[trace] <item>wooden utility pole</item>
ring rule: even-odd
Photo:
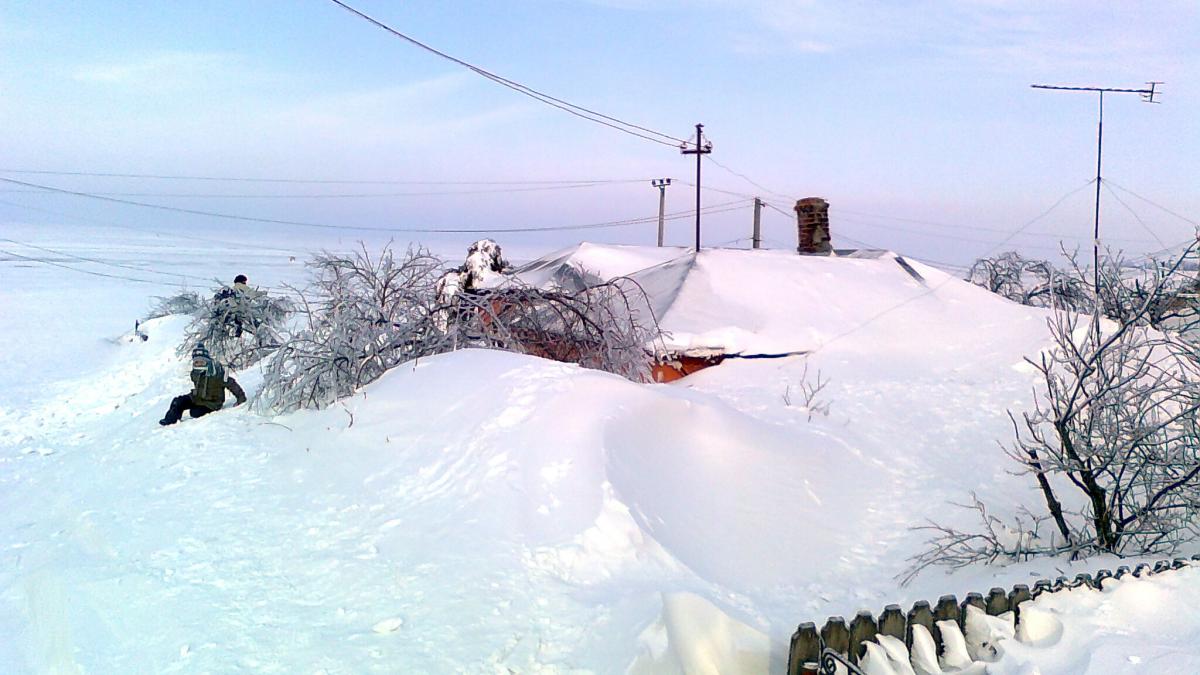
[[[759,249],[761,242],[761,233],[760,228],[762,201],[756,197],[754,199],[753,223],[752,238],[752,249]]]
[[[663,247],[664,243],[664,226],[665,204],[665,188],[671,184],[671,178],[664,178],[660,179],[651,179],[652,186],[657,187],[660,193],[659,209],[658,214],[658,226],[657,247]]]
[[[701,167],[702,155],[711,153],[713,144],[703,141],[702,133],[703,125],[699,123],[695,125],[696,131],[695,149],[689,149],[686,142],[681,145],[681,153],[685,155],[692,154],[696,155],[696,191],[695,250],[699,252],[701,245]]]

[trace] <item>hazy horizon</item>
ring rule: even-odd
[[[1031,83],[1140,87],[1148,80],[1164,80],[1162,105],[1143,105],[1134,94],[1105,98],[1103,223],[1102,242],[1135,254],[1158,250],[1192,236],[1200,199],[1198,181],[1196,5],[1182,2],[1157,3],[1153,9],[1081,3],[916,2],[870,6],[820,1],[589,2],[393,3],[364,0],[353,5],[432,47],[559,98],[686,140],[701,121],[715,148],[704,168],[705,245],[744,245],[751,228],[751,196],[764,198],[763,235],[774,248],[795,246],[791,199],[818,195],[830,201],[835,245],[876,246],[958,265],[1010,247],[1037,257],[1054,257],[1060,242],[1091,248],[1097,104],[1095,94],[1035,91]],[[681,213],[694,207],[694,157],[557,111],[410,45],[326,1],[305,2],[171,4],[148,11],[109,3],[17,3],[0,10],[0,37],[9,49],[0,64],[1,178],[141,202],[259,219],[402,230],[552,228],[651,218],[636,225],[490,235],[509,246],[548,250],[583,241],[653,245],[659,193],[648,180],[671,176],[666,210]],[[0,188],[0,222],[44,225],[105,222],[154,231],[277,239],[379,238],[379,233],[300,228],[177,213],[50,192],[9,183]],[[192,176],[406,182],[392,185],[259,183],[30,174],[17,170]],[[474,234],[396,232],[393,237],[459,245]],[[694,225],[686,218],[668,223],[668,244],[691,245]],[[1008,237],[1075,189],[1052,213],[1006,243]],[[548,186],[537,181],[614,181]]]

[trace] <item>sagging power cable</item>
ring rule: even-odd
[[[586,120],[647,140],[660,144],[675,147],[686,145],[687,141],[589,109],[549,95],[527,86],[503,77],[432,47],[382,22],[339,0],[329,1],[356,16],[419,48],[463,67],[487,79],[540,102]]]

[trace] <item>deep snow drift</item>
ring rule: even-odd
[[[25,368],[1,395],[0,494],[0,670],[19,672],[564,672],[782,672],[789,636],[800,621],[1067,573],[1062,561],[924,574],[904,589],[894,580],[922,539],[908,528],[928,517],[969,525],[971,515],[946,506],[975,492],[1002,515],[1039,500],[1033,481],[1011,475],[999,441],[1010,434],[1005,409],[1027,406],[1034,376],[1021,360],[1047,345],[1044,311],[1017,306],[932,268],[885,253],[873,258],[803,258],[787,252],[583,247],[558,253],[557,259],[606,276],[633,275],[651,292],[657,314],[677,346],[719,347],[744,354],[808,351],[808,356],[726,362],[670,385],[645,385],[577,367],[514,354],[469,350],[407,364],[332,409],[267,418],[240,407],[164,429],[156,425],[171,397],[187,389],[186,364],[174,354],[186,320],[175,316],[149,322],[146,342],[116,332],[69,339],[70,351],[38,339],[53,327],[37,309],[47,296],[75,309],[81,331],[144,313],[147,292],[108,293],[109,284],[42,267],[5,267],[4,305],[28,310],[11,313],[0,338],[12,364],[37,355],[50,369]],[[806,369],[827,378],[828,417],[801,408],[798,392]],[[252,395],[260,376],[252,369],[237,376]],[[546,282],[555,271],[549,263],[527,274]],[[79,287],[96,301],[82,306],[73,299]]]

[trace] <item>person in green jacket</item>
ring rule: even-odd
[[[227,375],[223,366],[215,361],[202,343],[198,343],[192,352],[192,362],[191,379],[194,387],[191,392],[174,398],[166,415],[159,421],[160,425],[170,425],[179,422],[186,410],[193,417],[199,417],[222,408],[225,400],[225,389],[229,390],[236,398],[236,405],[245,403],[247,398],[242,388],[233,377]]]

